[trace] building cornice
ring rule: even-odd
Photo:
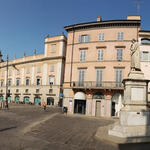
[[[46,44],[58,42],[66,42],[68,40],[64,39],[60,39],[62,40],[56,40],[44,42]]]
[[[14,66],[24,64],[31,63],[40,62],[49,60],[53,60],[57,59],[55,60],[61,59],[65,59],[65,57],[63,56],[58,56],[54,57],[46,57],[34,60],[23,61],[21,62],[11,63],[7,65],[9,66],[13,66],[16,67]],[[0,66],[0,70],[2,68],[4,68],[6,67],[6,63],[4,66]]]
[[[141,21],[139,20],[110,20],[106,21],[102,21],[90,22],[85,23],[77,24],[66,26],[64,27],[67,32],[73,31],[76,30],[80,30],[90,28],[96,28],[111,27],[116,27],[114,26],[118,27],[122,27],[123,26],[127,27],[131,26],[129,27],[133,26],[137,27],[138,25],[140,28]]]

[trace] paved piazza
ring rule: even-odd
[[[0,110],[0,150],[116,150],[117,148],[105,143],[99,141],[94,138],[96,131],[99,126],[104,126],[113,123],[113,120],[109,119],[95,118],[76,115],[70,115],[66,116],[66,115],[61,113],[61,108],[48,108],[46,112],[41,108],[37,106],[25,105],[21,105],[11,105],[9,110]]]

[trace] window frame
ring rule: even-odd
[[[117,48],[116,51],[116,60],[118,61],[122,61],[123,59],[123,48]]]
[[[105,34],[103,33],[99,33],[99,41],[104,41],[105,39]]]
[[[97,60],[99,61],[103,61],[104,59],[104,49],[97,49]]]
[[[124,32],[118,32],[117,39],[119,41],[123,41],[124,39]]]

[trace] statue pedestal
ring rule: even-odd
[[[125,89],[124,90],[124,103],[125,107],[122,108],[120,114],[119,123],[114,125],[112,129],[108,131],[108,134],[114,136],[116,136],[122,138],[133,138],[133,141],[135,142],[134,138],[138,138],[139,141],[137,142],[142,142],[145,137],[149,137],[149,142],[150,140],[150,110],[147,106],[147,104],[148,96],[147,98],[148,84],[149,80],[144,79],[144,74],[140,71],[131,71],[128,76],[129,77],[123,80],[123,81]],[[141,141],[140,139],[141,137]]]

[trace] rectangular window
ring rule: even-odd
[[[53,89],[49,89],[49,92],[50,94],[53,93]]]
[[[11,86],[11,80],[8,80],[8,86]]]
[[[25,89],[25,93],[28,93],[30,91],[27,89]]]
[[[103,61],[104,57],[104,50],[102,49],[98,49],[98,61]]]
[[[142,51],[142,61],[150,61],[150,53],[147,51]]]
[[[16,89],[16,93],[19,93],[19,89]]]
[[[29,74],[30,72],[30,68],[26,68],[26,74]]]
[[[51,65],[50,68],[50,72],[54,72],[54,65]]]
[[[85,61],[86,54],[86,50],[80,50],[80,61],[83,62]]]
[[[115,69],[115,77],[116,87],[121,87],[122,86],[122,82],[123,70],[121,69]]]
[[[28,79],[26,79],[26,85],[27,87],[30,83],[30,80]]]
[[[37,68],[37,73],[41,73],[41,67],[39,65]]]
[[[54,85],[54,77],[50,76],[52,77],[49,77],[49,83],[50,85]]]
[[[40,78],[37,78],[36,81],[36,85],[40,85]]]
[[[2,79],[1,83],[1,87],[4,85],[4,81]]]
[[[124,39],[124,33],[122,32],[118,32],[118,39],[119,41],[123,41]]]
[[[96,69],[96,85],[97,87],[101,87],[102,85],[103,77],[103,73],[104,69],[103,69],[99,68],[101,69]]]
[[[51,51],[52,53],[56,52],[56,44],[52,44],[51,47]]]
[[[16,81],[16,86],[19,86],[20,82],[20,80],[18,78]]]
[[[78,75],[79,86],[84,86],[85,73],[85,69],[79,69],[79,77]]]
[[[117,50],[117,54],[116,59],[117,61],[121,61],[122,59],[123,53],[123,49],[119,48]]]
[[[104,41],[104,33],[100,33],[99,36],[99,41]]]
[[[79,43],[83,43],[90,42],[90,35],[79,35],[78,41]]]
[[[38,89],[36,89],[36,93],[39,93],[41,91]]]

